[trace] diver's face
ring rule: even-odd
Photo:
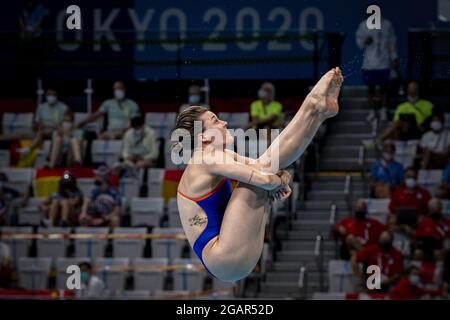
[[[219,119],[213,112],[207,111],[200,117],[203,125],[203,134],[205,139],[211,143],[219,147],[224,147],[229,143],[233,141],[233,139],[227,127],[228,123],[225,121]]]

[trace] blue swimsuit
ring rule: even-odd
[[[202,251],[208,242],[219,234],[224,213],[231,196],[231,185],[229,180],[225,178],[210,192],[204,196],[197,198],[191,198],[178,191],[179,194],[188,199],[195,202],[203,209],[207,216],[208,221],[204,230],[197,239],[194,244],[193,248],[195,252],[208,272],[214,276],[207,268],[202,258]]]

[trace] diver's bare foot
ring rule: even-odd
[[[338,113],[339,109],[338,104],[338,98],[343,79],[341,72],[339,68],[334,68],[327,72],[318,82],[313,88],[306,98],[309,102],[308,105],[309,105],[320,114],[326,118],[329,118],[334,116]]]

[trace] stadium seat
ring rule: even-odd
[[[164,176],[165,169],[161,169],[151,168],[153,169],[149,169],[148,174],[148,197],[161,197],[162,193],[162,187]]]
[[[176,267],[174,273],[174,290],[202,291],[203,287],[204,279],[206,275],[206,271],[204,270],[202,265],[199,259],[175,259],[174,264]],[[198,269],[192,266],[200,266],[200,269]]]
[[[131,198],[131,226],[144,226],[142,225],[150,226],[159,227],[160,225],[161,218],[163,214],[164,204],[164,199],[161,197],[154,198]]]
[[[330,293],[319,292],[315,292],[312,296],[312,300],[346,300],[346,298],[347,294],[345,292],[339,293],[334,293],[330,292]]]
[[[95,261],[95,266],[97,271],[97,275],[102,279],[105,284],[105,288],[111,295],[116,296],[120,296],[120,292],[124,292],[125,288],[129,265],[129,258],[96,258]]]
[[[414,164],[414,161],[417,154],[417,150],[419,145],[419,141],[417,140],[409,140],[405,141],[394,141],[395,147],[396,147],[395,156],[395,160],[403,165],[404,169]]]
[[[133,239],[113,238],[113,256],[116,258],[131,258],[129,259],[139,258],[143,256],[143,252],[145,245],[146,239]],[[125,234],[136,235],[147,235],[147,228],[113,228],[113,235],[121,235]]]
[[[132,198],[135,197],[139,196],[139,180],[135,178],[122,178],[120,179],[119,190],[121,195],[125,198],[127,202],[131,201]]]
[[[168,291],[159,290],[152,293],[152,297],[158,299],[181,299],[188,298],[191,294],[192,293],[187,290],[176,290]]]
[[[169,227],[174,228],[178,228],[182,227],[181,221],[178,209],[177,200],[177,198],[171,198],[168,203],[168,213]]]
[[[51,258],[35,258],[21,257],[18,262],[18,269],[19,287],[31,290],[44,290],[48,288],[48,282],[50,273],[51,265]]]
[[[6,243],[9,246],[13,263],[13,269],[16,270],[18,260],[23,257],[28,257],[30,248],[32,241],[31,239],[8,239],[4,238],[5,235],[10,234],[33,234],[33,227],[0,227],[0,231],[2,235],[2,242]]]
[[[45,199],[43,198],[36,198],[32,197],[34,198],[29,198],[25,207],[20,207],[18,211],[18,223],[21,225],[39,225],[43,217],[41,210],[39,208],[39,204]]]
[[[223,112],[218,113],[218,118],[223,120],[227,122],[228,124],[228,128],[235,129],[239,128],[245,130],[247,127],[249,123],[249,113],[247,112],[229,113]]]
[[[80,238],[75,240],[75,256],[78,257],[89,257],[87,258],[103,257],[105,252],[107,241],[106,239],[92,238]],[[108,234],[109,228],[105,227],[98,228],[78,227],[74,230],[76,234],[92,234],[103,235]]]
[[[56,263],[56,289],[60,290],[63,289],[67,289],[67,279],[71,275],[67,273],[67,268],[72,265],[78,265],[83,262],[88,262],[89,264],[92,260],[86,257],[78,257],[76,258],[57,258]]]
[[[134,290],[148,290],[154,292],[160,290],[164,290],[164,285],[165,279],[168,273],[167,268],[168,264],[168,260],[165,258],[155,258],[151,259],[141,258],[137,258],[134,262]]]
[[[186,244],[188,240],[182,240],[171,238],[163,238],[159,239],[152,239],[152,258],[167,258],[171,265],[174,259],[181,258],[182,251]],[[154,228],[151,233],[160,234],[184,234],[183,229],[181,228]]]
[[[112,167],[116,163],[118,162],[122,152],[122,140],[94,140],[92,144],[92,158],[94,162],[99,163],[106,163],[108,167]]]
[[[9,167],[10,165],[10,154],[9,150],[0,150],[0,167]]]
[[[346,292],[353,292],[355,288],[354,287],[354,277],[353,273],[351,269],[350,261],[338,260],[330,260],[328,266],[329,288],[329,293]]]
[[[42,239],[37,239],[37,257],[50,257],[52,260],[52,264],[55,264],[57,258],[65,257],[70,240],[61,238],[46,238]],[[41,226],[38,230],[38,234],[55,234],[68,235],[71,233],[69,228],[54,227],[42,228]]]
[[[384,224],[386,223],[388,214],[389,214],[389,206],[390,200],[389,198],[381,199],[368,198],[366,200],[368,215],[370,217],[376,219],[380,222]]]
[[[442,182],[443,170],[419,170],[418,175],[418,183],[429,191],[432,196],[436,193],[436,189],[441,182]]]
[[[21,133],[33,135],[33,113],[4,113],[3,115],[2,122],[3,134],[10,134]]]
[[[127,290],[123,292],[122,298],[126,300],[146,300],[151,298],[151,292],[147,290]]]
[[[9,181],[8,181],[7,185],[12,188],[22,193],[24,193],[28,191],[30,187],[35,174],[35,170],[30,168],[1,168],[0,171],[5,173],[7,176]]]
[[[145,115],[145,123],[146,125],[151,127],[156,131],[160,128],[162,127],[167,128],[171,128],[175,125],[176,117],[176,113],[174,112],[147,112]]]

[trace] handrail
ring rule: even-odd
[[[337,209],[337,205],[334,203],[333,203],[330,208],[330,217],[329,222],[331,227],[332,226],[336,223]]]
[[[323,237],[322,235],[317,235],[316,238],[315,245],[314,254],[316,258],[316,262],[319,273],[319,283],[320,291],[323,292],[324,288],[324,273],[323,275],[324,270],[323,266],[324,258]]]
[[[300,268],[299,273],[298,286],[300,290],[300,299],[305,300],[307,299],[308,287],[308,276],[306,268],[303,266],[301,267]]]
[[[369,188],[368,187],[368,180],[366,172],[366,150],[364,145],[362,144],[359,148],[359,156],[358,163],[360,168],[360,172],[363,184],[363,191],[364,197],[368,197],[368,192]]]
[[[350,173],[347,173],[346,176],[344,190],[344,194],[347,206],[348,211],[351,212],[352,210],[353,190],[352,178]]]

